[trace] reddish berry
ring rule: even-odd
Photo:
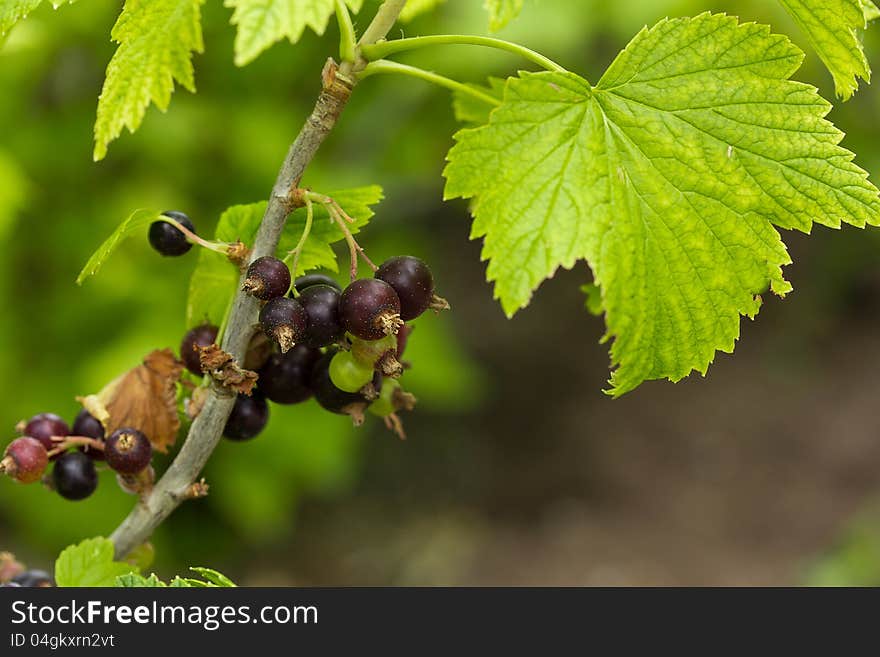
[[[15,480],[21,483],[32,483],[40,479],[48,464],[47,451],[42,443],[37,439],[25,436],[15,440],[6,447],[4,457],[0,463],[0,471],[4,471]]]
[[[51,439],[53,437],[62,437],[70,435],[70,430],[68,424],[58,415],[51,413],[41,413],[32,417],[25,426],[23,431],[23,435],[32,437],[38,440],[43,444],[47,451],[51,451],[56,446]]]

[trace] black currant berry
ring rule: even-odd
[[[301,293],[309,287],[316,285],[327,285],[341,292],[342,288],[336,280],[327,275],[316,273],[303,275],[297,278],[294,282],[294,286],[297,292]]]
[[[148,235],[149,242],[153,248],[163,256],[179,256],[188,252],[193,246],[179,229],[166,221],[159,220],[150,224]],[[163,215],[175,220],[191,232],[196,233],[195,227],[187,215],[178,211],[165,211]]]
[[[261,310],[259,318],[264,333],[277,343],[283,353],[289,351],[294,345],[303,341],[309,324],[309,319],[304,308],[298,300],[285,297],[280,297],[270,300]]]
[[[270,401],[280,404],[295,404],[305,401],[310,398],[312,394],[309,384],[313,368],[321,355],[319,350],[300,345],[296,345],[285,354],[273,354],[259,372],[258,386],[260,390]]]
[[[81,500],[87,498],[96,490],[98,483],[97,473],[93,461],[80,451],[73,451],[61,455],[55,463],[52,474],[52,481],[57,492],[63,497],[69,500]]]
[[[249,397],[245,395],[239,394],[225,427],[223,435],[227,438],[234,441],[245,441],[256,437],[265,427],[268,421],[269,413],[268,404],[262,395],[256,393]]]
[[[340,293],[336,288],[323,284],[317,284],[308,287],[301,292],[298,300],[305,310],[308,317],[308,325],[302,341],[309,346],[317,348],[328,346],[341,340],[344,336],[345,330],[342,326],[339,315],[339,305]]]
[[[391,334],[395,334],[403,323],[400,317],[400,302],[396,293],[390,285],[380,279],[359,279],[350,284],[343,292],[340,298],[339,307],[340,318],[344,328],[353,335],[364,340],[377,340]]]
[[[47,451],[42,442],[34,438],[25,436],[15,440],[7,446],[3,458],[0,462],[0,472],[4,472],[20,483],[32,483],[40,479],[48,464]]]
[[[431,304],[434,293],[434,283],[432,273],[426,264],[421,260],[412,256],[399,256],[390,258],[383,263],[374,274],[375,278],[386,282],[394,289],[400,300],[400,316],[405,322],[414,319],[422,314]]]
[[[358,423],[363,422],[363,412],[367,405],[365,398],[360,393],[348,393],[341,390],[333,384],[330,375],[330,363],[337,352],[331,350],[317,362],[312,373],[310,385],[316,400],[321,407],[328,411],[339,414],[348,414]]]
[[[41,570],[28,570],[13,578],[11,582],[22,587],[40,587],[42,588],[54,586],[54,581],[51,575]]]
[[[264,256],[255,260],[249,267],[242,289],[258,299],[266,301],[284,296],[289,290],[291,283],[291,274],[286,264],[279,259],[269,256]]]
[[[40,441],[48,452],[56,446],[51,439],[53,437],[62,437],[70,435],[70,429],[67,423],[58,415],[51,413],[41,413],[34,416],[28,421],[23,430],[23,435],[32,437]]]
[[[86,437],[103,442],[105,435],[105,430],[103,425],[93,416],[87,410],[82,409],[76,417],[71,430],[72,435]],[[98,449],[91,449],[87,446],[79,446],[80,451],[84,452],[94,460],[104,460],[104,455],[102,450]]]
[[[213,325],[206,324],[194,328],[186,333],[181,343],[180,350],[181,358],[188,370],[196,376],[202,376],[203,373],[201,368],[200,357],[198,348],[210,346],[216,342],[219,328]]]
[[[141,432],[132,428],[122,428],[112,433],[106,440],[104,454],[108,465],[115,471],[122,474],[134,474],[140,472],[149,465],[152,457],[152,447],[148,438]]]

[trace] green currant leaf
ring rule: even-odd
[[[456,120],[462,123],[473,125],[482,125],[489,122],[489,114],[495,107],[471,95],[456,90],[453,95],[453,108]],[[506,79],[490,77],[487,85],[467,84],[471,87],[502,100]]]
[[[615,60],[595,87],[574,73],[525,73],[508,81],[502,105],[492,112],[488,126],[460,131],[448,156],[446,198],[474,198],[472,238],[484,237],[483,257],[489,260],[487,275],[508,316],[528,304],[534,289],[557,270],[585,258],[601,291],[612,362],[611,394],[620,395],[651,379],[680,380],[694,370],[705,373],[717,350],[731,352],[739,335],[740,315],[754,317],[768,288],[780,296],[791,290],[781,271],[790,259],[776,227],[810,232],[814,222],[827,226],[880,224],[880,197],[864,171],[853,163],[853,154],[839,145],[843,134],[824,118],[831,107],[811,86],[788,80],[802,63],[803,53],[785,37],[772,34],[767,26],[739,23],[731,16],[706,14],[693,18],[662,21],[641,31]]]
[[[95,133],[94,160],[100,160],[105,157],[109,143],[118,137],[125,126],[132,132],[138,129],[151,102],[164,112],[169,106],[175,81],[191,92],[195,92],[194,77],[191,53],[203,51],[201,20],[201,6],[205,0],[126,0],[123,10],[111,32],[111,37],[119,45],[107,68],[106,77],[98,103]]]
[[[440,5],[446,2],[446,0],[409,0],[399,15],[399,20],[405,23],[409,22],[421,15],[429,12],[435,9]]]
[[[837,95],[844,100],[849,99],[858,88],[858,77],[870,83],[871,71],[861,41],[860,32],[866,28],[868,22],[880,16],[880,11],[871,0],[779,0],[806,34],[812,46],[833,76]]]
[[[160,580],[155,574],[151,574],[148,578],[135,573],[127,574],[116,577],[116,586],[128,588],[153,588],[166,587],[167,585]]]
[[[489,14],[489,28],[491,32],[497,32],[501,30],[511,21],[517,17],[523,8],[524,0],[485,0],[484,4]]]
[[[859,0],[860,5],[864,13],[865,19],[869,22],[880,18],[880,8],[871,0]]]
[[[313,269],[324,268],[338,273],[337,258],[331,246],[343,240],[344,236],[323,207],[316,203],[313,207],[314,213],[312,229],[303,249],[296,272],[291,272],[296,276]],[[372,207],[383,199],[383,189],[376,185],[331,192],[325,194],[335,200],[355,222],[347,226],[354,235],[369,222],[374,214]],[[278,257],[285,258],[296,246],[300,239],[305,226],[307,212],[305,208],[299,208],[289,217],[279,243]]]
[[[190,569],[203,577],[209,583],[217,587],[237,587],[228,577],[217,571],[209,568],[201,567],[191,567]]]
[[[186,318],[187,326],[192,327],[206,322],[220,325],[225,317],[227,309],[236,290],[240,275],[238,268],[222,254],[202,248],[199,259],[190,281]],[[215,239],[225,242],[241,241],[246,244],[252,245],[268,204],[264,201],[252,204],[232,206],[222,214],[216,229]]]
[[[319,35],[323,34],[330,18],[335,13],[334,0],[225,0],[224,6],[233,8],[231,23],[237,26],[237,30],[234,47],[236,66],[243,66],[249,63],[275,43],[286,38],[292,43],[296,43],[301,37],[307,26]],[[356,13],[360,10],[363,0],[346,0],[346,4]]]
[[[89,277],[96,274],[122,241],[133,233],[158,220],[161,215],[157,212],[140,209],[135,211],[117,227],[115,231],[111,234],[91,256],[76,279],[76,284],[81,285]]]
[[[55,565],[55,580],[58,587],[107,587],[116,585],[118,576],[137,572],[136,567],[126,563],[114,561],[114,547],[111,541],[102,537],[96,537],[68,547],[60,553]]]
[[[43,0],[0,0],[0,41],[4,38],[16,23],[22,20],[41,4]],[[76,0],[52,0],[52,4],[56,9],[65,4],[70,4]]]

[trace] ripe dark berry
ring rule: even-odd
[[[343,292],[340,298],[339,308],[340,318],[345,330],[364,340],[377,340],[391,334],[395,334],[403,323],[400,317],[400,302],[396,293],[390,285],[380,279],[360,279],[351,283]]]
[[[316,400],[321,407],[333,413],[351,415],[357,423],[363,422],[363,412],[367,405],[365,398],[360,393],[349,393],[341,390],[333,384],[329,373],[330,364],[336,352],[330,351],[320,359],[313,370],[310,385]]]
[[[283,296],[288,293],[291,283],[291,274],[286,264],[279,259],[269,256],[264,256],[255,260],[249,267],[242,289],[258,299],[266,301]]]
[[[11,582],[22,587],[50,587],[54,586],[54,582],[52,576],[41,570],[28,570],[13,578]]]
[[[71,430],[72,435],[92,438],[93,440],[103,441],[105,437],[105,431],[103,425],[93,416],[87,410],[82,409],[76,417]],[[104,456],[103,451],[96,449],[91,449],[87,446],[80,446],[80,451],[84,452],[94,460],[104,460]]]
[[[28,421],[23,430],[23,435],[32,437],[40,441],[48,452],[56,446],[50,438],[67,436],[71,433],[68,424],[58,415],[51,413],[41,413],[34,416]]]
[[[259,317],[263,332],[278,344],[282,352],[285,353],[298,343],[302,342],[306,334],[309,322],[309,318],[300,302],[295,299],[284,297],[280,297],[270,300],[261,310]]]
[[[309,346],[317,348],[328,346],[341,340],[344,336],[345,331],[341,323],[339,315],[339,306],[340,292],[336,288],[323,284],[317,284],[308,287],[301,292],[298,300],[305,310],[308,317],[308,325],[302,341]]]
[[[148,235],[149,242],[153,248],[163,256],[179,256],[188,252],[193,246],[179,229],[166,221],[159,220],[150,224]],[[196,233],[195,227],[187,215],[178,211],[165,211],[163,215],[175,220],[190,231]]]
[[[281,404],[295,404],[305,401],[310,398],[312,394],[309,384],[311,374],[316,362],[321,356],[320,351],[301,345],[296,345],[285,354],[273,354],[259,372],[258,386],[261,392],[271,401]]]
[[[218,333],[218,327],[206,324],[194,328],[186,333],[181,343],[180,350],[181,358],[188,370],[196,376],[202,376],[202,372],[198,348],[205,347],[215,343]]]
[[[4,472],[20,483],[32,483],[40,479],[48,463],[47,451],[42,443],[37,439],[25,436],[15,440],[7,446],[3,458],[0,462],[0,472]]]
[[[239,394],[225,427],[223,435],[227,438],[234,441],[245,441],[256,437],[265,427],[268,421],[269,413],[268,405],[264,397],[259,394],[255,394],[249,397],[245,395]]]
[[[316,285],[327,285],[341,292],[342,288],[336,280],[327,275],[316,273],[303,275],[297,278],[294,282],[294,286],[297,292],[301,293],[309,287]]]
[[[148,438],[141,432],[132,428],[122,428],[112,433],[106,440],[104,454],[108,465],[115,471],[122,474],[134,474],[140,472],[149,465],[152,457],[152,447]]]
[[[386,282],[394,289],[400,300],[400,316],[405,322],[414,319],[422,314],[430,306],[434,293],[434,283],[432,273],[426,264],[421,260],[412,256],[399,256],[390,258],[383,263],[374,274],[375,278]]]
[[[57,492],[63,497],[70,500],[81,500],[87,498],[96,490],[98,483],[97,473],[93,461],[80,451],[73,451],[61,455],[55,463],[52,474],[52,481]]]

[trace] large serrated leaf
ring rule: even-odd
[[[136,231],[141,229],[159,219],[160,215],[153,211],[140,209],[135,211],[125,219],[91,256],[76,279],[76,284],[81,285],[89,277],[96,274],[122,241]]]
[[[508,315],[528,304],[533,290],[556,270],[586,259],[601,290],[611,348],[613,394],[619,395],[652,378],[679,380],[694,370],[705,373],[717,350],[731,351],[739,334],[740,315],[755,316],[767,288],[783,296],[790,288],[781,271],[790,259],[775,226],[809,232],[814,222],[828,226],[880,224],[880,197],[864,171],[853,163],[853,154],[839,145],[843,134],[824,118],[831,107],[813,87],[790,80],[804,54],[785,37],[772,34],[767,26],[741,24],[729,16],[704,14],[694,18],[663,21],[637,35],[594,87],[574,73],[528,73],[508,81],[502,105],[493,111],[487,126],[459,131],[448,159],[446,197],[473,198],[473,237],[483,237],[488,278]]]
[[[191,57],[193,52],[202,53],[201,6],[205,0],[126,0],[123,10],[111,32],[111,37],[119,45],[107,68],[106,77],[98,103],[95,131],[94,159],[99,160],[105,157],[109,143],[119,136],[124,127],[133,132],[138,129],[151,102],[162,111],[166,111],[170,103],[175,81],[191,92],[195,92],[194,75]]]
[[[60,553],[55,565],[55,580],[58,587],[108,587],[115,586],[119,576],[137,572],[137,568],[129,564],[114,561],[114,545],[110,540],[102,537],[96,537],[68,547]]]
[[[861,41],[860,32],[866,28],[868,21],[877,18],[880,12],[872,0],[779,0],[806,34],[812,46],[832,74],[837,95],[845,100],[850,98],[858,88],[858,78],[870,82],[871,72]]]
[[[334,0],[225,0],[224,5],[234,9],[231,21],[237,28],[234,48],[236,65],[243,66],[252,61],[273,44],[286,38],[292,43],[298,42],[306,28],[311,28],[317,35],[322,35],[326,29],[329,19],[335,13]],[[363,0],[346,0],[346,4],[356,13],[360,10]]]

